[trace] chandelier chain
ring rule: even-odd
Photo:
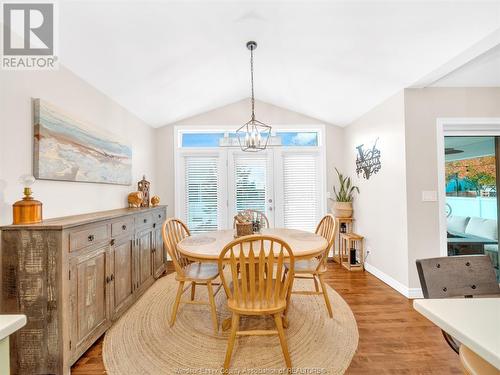
[[[247,152],[255,152],[265,150],[268,145],[268,143],[271,133],[271,126],[265,124],[255,119],[255,103],[254,80],[254,51],[258,44],[254,41],[248,41],[246,46],[250,51],[250,62],[251,84],[251,119],[236,130],[236,132],[241,150]]]
[[[253,48],[250,49],[251,53],[251,96],[252,116],[252,120],[255,120],[255,114],[254,110],[255,106],[254,91],[254,76],[253,57]]]

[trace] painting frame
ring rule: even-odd
[[[104,184],[128,186],[132,185],[132,146],[112,133],[79,120],[46,101],[38,98],[33,98],[33,174],[36,179],[41,180]]]

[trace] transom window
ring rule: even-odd
[[[236,132],[197,132],[187,131],[180,133],[180,148],[215,148],[219,147],[224,143],[224,139],[229,139],[230,140],[229,144],[235,146],[239,145],[234,141],[238,138]],[[274,144],[276,145],[288,147],[315,147],[319,146],[319,142],[318,131],[278,131],[271,134],[274,138]]]

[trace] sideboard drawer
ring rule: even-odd
[[[105,224],[100,224],[102,225],[95,226],[82,230],[70,233],[70,251],[76,251],[80,249],[84,248],[97,243],[101,243],[110,240],[109,225]]]
[[[131,233],[134,231],[134,222],[133,218],[129,218],[112,223],[111,227],[111,231],[112,237],[115,237],[126,234]]]
[[[146,213],[148,214],[137,215],[135,219],[135,222],[137,229],[138,227],[149,226],[153,224],[153,214],[151,213]]]
[[[163,223],[164,222],[166,218],[165,211],[163,210],[158,210],[154,212],[153,213],[153,217],[155,222],[159,223]]]

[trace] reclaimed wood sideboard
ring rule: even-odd
[[[162,241],[161,226],[166,217],[166,205],[152,208],[128,208],[46,220],[39,224],[27,225],[13,225],[1,227],[1,278],[0,313],[21,313],[27,315],[28,324],[11,338],[11,368],[13,374],[60,374],[69,375],[71,366],[111,325],[122,314],[142,295],[165,270],[165,254]]]

